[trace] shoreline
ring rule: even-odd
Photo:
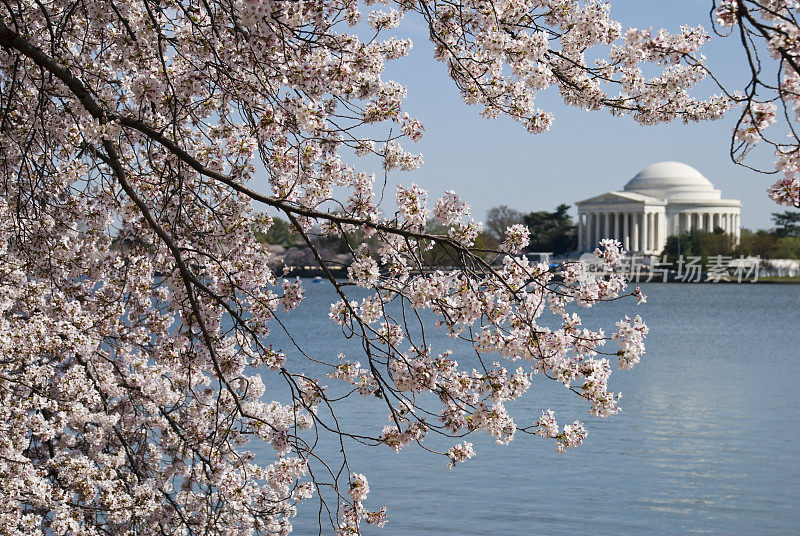
[[[647,281],[648,274],[628,274],[627,281],[631,284],[648,284],[652,283],[667,284],[684,284],[688,285],[699,284],[708,284],[712,285],[723,284],[765,284],[796,285],[800,284],[800,276],[766,276],[758,278],[754,281],[750,278],[739,280],[734,278],[714,280],[707,279],[686,281],[678,278],[675,273],[670,273],[665,282],[661,273]],[[299,277],[305,279],[314,279],[318,277],[326,280],[326,274],[321,268],[310,266],[299,266],[290,268],[284,277]],[[329,272],[337,279],[347,279],[347,271],[345,267],[338,268],[328,267]],[[448,270],[452,268],[442,267],[442,270]]]

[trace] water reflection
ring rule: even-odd
[[[511,409],[524,425],[545,405],[563,408],[560,421],[578,417],[586,422],[591,433],[583,447],[566,455],[556,455],[550,441],[521,437],[505,448],[482,436],[472,436],[479,457],[450,471],[443,460],[415,449],[395,454],[389,449],[351,448],[350,466],[369,476],[372,490],[367,506],[389,505],[389,523],[384,529],[368,530],[368,534],[448,536],[454,534],[494,535],[603,533],[624,534],[788,534],[800,531],[800,464],[800,411],[795,387],[800,383],[800,353],[797,346],[797,312],[800,308],[800,286],[760,285],[657,285],[643,285],[649,303],[636,309],[631,303],[616,303],[582,312],[586,325],[612,327],[614,322],[633,309],[643,315],[651,329],[646,357],[631,373],[614,373],[611,387],[624,393],[622,414],[602,422],[587,416],[585,406],[556,386],[535,381],[530,395]],[[308,285],[308,299],[285,320],[300,333],[305,350],[329,357],[352,346],[344,341],[326,315],[334,294],[321,285]],[[349,403],[346,420],[379,429],[385,422],[385,411],[376,404]],[[294,531],[301,534],[316,532],[314,505],[298,518]],[[435,345],[451,344],[451,340],[433,331],[427,334]],[[274,345],[289,349],[288,342],[276,334]]]

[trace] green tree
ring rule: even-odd
[[[705,257],[719,255],[732,255],[735,248],[735,239],[732,235],[726,234],[724,230],[720,228],[715,228],[713,232],[701,232],[699,235],[699,254]]]
[[[777,238],[771,251],[771,258],[792,259],[796,259],[800,258],[800,236],[784,236]]]
[[[720,255],[733,255],[735,250],[735,239],[732,235],[726,234],[722,228],[715,228],[713,232],[709,232],[696,229],[677,235],[668,236],[666,244],[662,254],[667,255],[670,260],[674,260],[680,255],[702,256],[705,261],[709,256]]]
[[[741,234],[739,247],[737,251],[741,254],[747,256],[759,256],[763,258],[770,258],[778,238],[775,233],[763,230],[751,231],[743,229]]]
[[[448,267],[456,266],[463,260],[458,250],[440,241],[436,241],[427,249],[423,248],[422,257],[426,264],[433,266]],[[473,248],[476,255],[490,261],[497,256],[490,251],[495,249],[499,243],[493,236],[486,232],[482,232],[476,237]],[[425,232],[431,235],[448,235],[451,226],[444,225],[434,219],[428,219]]]
[[[786,211],[782,213],[772,213],[772,218],[775,225],[775,234],[779,237],[795,237],[800,236],[800,212],[794,211]]]
[[[299,241],[297,236],[293,234],[291,224],[280,218],[274,217],[272,226],[270,226],[266,233],[259,231],[255,231],[256,239],[261,243],[289,247],[295,245]]]
[[[528,251],[544,251],[551,252],[557,255],[568,253],[577,249],[577,228],[567,212],[571,206],[561,203],[553,212],[543,211],[531,212],[523,216],[523,223],[528,226],[531,234],[531,240]]]

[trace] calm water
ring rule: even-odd
[[[479,456],[449,471],[445,459],[411,447],[397,455],[387,447],[369,448],[348,445],[350,470],[367,474],[372,490],[366,507],[389,506],[389,523],[382,529],[368,527],[366,534],[407,535],[640,534],[800,534],[800,403],[797,396],[800,383],[800,286],[760,285],[652,285],[643,285],[649,303],[636,307],[631,302],[608,304],[581,312],[586,326],[608,329],[625,313],[640,313],[651,328],[643,361],[630,372],[614,371],[610,388],[624,393],[622,413],[606,420],[592,419],[577,398],[537,377],[529,394],[511,407],[520,426],[535,420],[543,407],[553,407],[562,424],[578,418],[586,423],[590,434],[583,446],[564,455],[555,454],[551,440],[519,435],[509,446],[496,445],[485,435],[470,436]],[[325,284],[306,282],[307,300],[284,320],[306,353],[331,359],[340,351],[356,351],[326,316],[334,295]],[[343,420],[376,433],[388,421],[379,400],[347,400]],[[295,523],[295,534],[317,533],[317,502],[308,500]],[[437,353],[453,341],[436,333],[428,341]],[[276,332],[273,342],[293,356],[288,340]],[[322,443],[319,453],[335,455],[336,445]],[[431,437],[430,446],[445,445]]]

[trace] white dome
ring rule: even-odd
[[[717,200],[721,199],[721,192],[714,189],[713,184],[698,171],[690,166],[679,162],[667,161],[650,165],[643,169],[624,186],[624,191],[634,192],[667,200],[698,201]]]

